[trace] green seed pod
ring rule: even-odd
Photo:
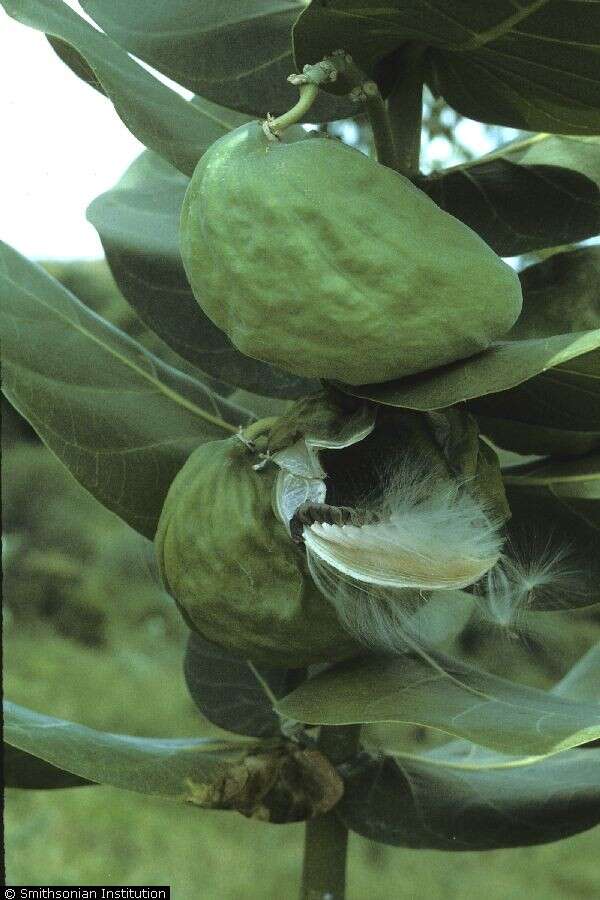
[[[257,121],[236,129],[213,144],[199,162],[186,193],[181,216],[181,252],[188,279],[201,307],[243,353],[300,375],[358,384],[381,382],[427,370],[478,353],[507,332],[520,313],[522,299],[519,278],[473,230],[445,212],[403,176],[333,139],[307,138],[300,128],[287,129],[281,142],[269,141]]]
[[[259,457],[237,437],[203,444],[192,454],[174,480],[164,504],[155,540],[159,566],[166,589],[172,594],[189,625],[207,639],[251,661],[273,666],[296,667],[344,658],[358,652],[357,646],[340,624],[331,605],[321,595],[307,574],[304,553],[291,540],[283,524],[276,519],[271,503],[276,467],[253,468]]]

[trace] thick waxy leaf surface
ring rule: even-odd
[[[495,752],[467,741],[456,740],[435,749],[424,752],[397,752],[390,746],[385,749],[393,755],[374,758],[362,771],[358,770],[347,779],[345,793],[337,811],[349,828],[366,837],[396,846],[450,850],[478,850],[531,845],[562,839],[590,828],[600,822],[600,750],[580,749],[567,750],[546,759],[534,761]],[[593,646],[549,693],[555,695],[595,703],[600,702],[600,645]]]
[[[161,82],[136,62],[116,43],[90,25],[60,0],[1,0],[2,5],[10,16],[21,22],[65,43],[72,49],[68,51],[63,47],[57,48],[67,63],[89,83],[91,72],[113,103],[116,111],[127,127],[141,142],[161,155],[182,172],[191,175],[199,159],[207,147],[223,134],[223,130],[240,123],[230,111],[221,109],[205,101],[189,102]]]
[[[592,646],[588,651],[564,677],[561,681],[554,685],[552,690],[555,694],[581,701],[587,701],[600,704],[600,642]]]
[[[578,333],[556,334],[551,337],[536,338],[520,337],[518,322],[503,341],[495,342],[490,348],[476,356],[406,378],[377,385],[354,386],[342,384],[337,385],[347,393],[387,405],[426,411],[443,408],[461,402],[512,388],[548,370],[572,361],[600,348],[600,328]]]
[[[347,779],[345,793],[336,811],[349,828],[367,838],[394,846],[451,851],[483,850],[533,845],[559,840],[589,829],[600,822],[600,749],[570,750],[530,764],[459,740],[430,752],[417,755],[397,754],[373,761],[366,769]]]
[[[572,521],[571,528],[580,525],[571,537],[577,552],[582,554],[586,549],[591,561],[600,567],[600,453],[595,453],[569,460],[554,461],[550,459],[505,469],[504,480],[517,509],[521,511],[532,495],[538,496],[540,505],[555,506],[559,516],[564,515],[566,524],[567,517]],[[536,510],[531,512],[532,517],[539,514]]]
[[[541,460],[504,469],[504,480],[507,485],[540,485],[549,487],[557,496],[577,498],[585,500],[600,500],[600,453],[594,453],[571,460]],[[598,515],[600,516],[600,503]]]
[[[224,779],[232,766],[242,761],[251,745],[208,739],[187,739],[167,740],[106,733],[60,719],[40,714],[12,703],[4,701],[4,739],[10,745],[88,781],[139,792],[195,802],[206,791]]]
[[[515,388],[472,401],[468,406],[478,418],[482,431],[490,436],[498,445],[521,453],[582,454],[600,446],[600,350],[595,350],[538,375]],[[526,301],[518,327],[521,334],[535,338],[549,337],[558,331],[578,332],[600,326],[600,246],[592,246],[556,255],[526,269],[520,275]]]
[[[147,537],[152,538],[171,481],[191,451],[202,442],[229,436],[247,421],[247,415],[193,379],[176,371],[83,305],[46,272],[5,245],[0,245],[0,316],[2,339],[2,388],[7,397],[78,480],[98,500]]]
[[[42,715],[12,703],[4,703],[4,739],[12,746],[86,780],[208,808],[236,810],[246,816],[276,823],[296,822],[327,812],[337,804],[343,791],[341,778],[327,759],[318,751],[300,748],[290,742],[258,742],[206,739],[169,739],[145,738],[102,732],[60,719]]]
[[[313,0],[294,26],[294,49],[298,66],[317,61],[332,50],[342,46],[368,74],[377,79],[385,91],[393,82],[393,73],[401,71],[403,50],[409,44],[422,46],[426,79],[435,94],[442,94],[451,106],[467,117],[528,130],[567,134],[600,134],[600,73],[597,62],[600,45],[600,11],[598,4],[577,0],[526,0],[517,4],[508,0],[486,4],[475,0],[437,0],[424,4],[400,0]],[[385,59],[397,50],[396,60]]]
[[[480,159],[420,178],[417,183],[439,206],[464,222],[475,231],[501,256],[513,256],[544,248],[572,243],[596,235],[600,230],[600,138],[559,136],[548,134],[539,134],[511,143]]]
[[[55,766],[35,756],[4,743],[3,748],[3,783],[5,787],[28,789],[50,789],[65,788],[93,784],[87,780]]]
[[[468,406],[476,414],[492,418],[497,408],[497,418],[525,419],[525,424],[538,424],[545,428],[564,428],[566,417],[573,430],[589,432],[581,440],[586,451],[590,445],[589,433],[597,431],[597,385],[600,374],[600,318],[597,289],[600,260],[599,247],[590,247],[557,255],[527,269],[520,275],[523,289],[523,310],[518,321],[503,339],[476,356],[409,377],[377,385],[353,386],[339,385],[345,392],[389,405],[421,410],[438,409],[464,401],[485,397]],[[537,422],[535,405],[529,401],[530,388],[539,397]],[[590,393],[592,397],[585,419],[581,414],[584,405],[590,403]],[[496,440],[497,430],[482,429]],[[519,448],[499,440],[500,445],[515,450]],[[548,384],[553,394],[548,409]],[[524,447],[519,452],[535,452]]]
[[[86,214],[98,231],[113,275],[123,294],[144,322],[185,359],[215,378],[260,394],[293,398],[309,393],[317,387],[317,383],[285,373],[267,364],[247,357],[234,348],[227,336],[208,319],[194,297],[185,274],[179,251],[179,223],[181,207],[189,179],[152,152],[147,151],[135,160],[115,187],[94,200]],[[223,123],[221,135],[229,129]],[[237,114],[226,113],[231,121]]]
[[[184,663],[184,671],[187,687],[198,709],[208,720],[222,728],[238,734],[262,738],[275,737],[281,735],[281,720],[272,707],[274,700],[293,690],[303,679],[303,670],[293,670],[259,667],[245,660],[236,657],[217,646],[205,640],[195,633],[190,633]]]
[[[82,55],[70,44],[60,39],[50,35],[46,37],[51,46],[62,61],[81,79],[100,93],[105,96],[107,95],[100,82]]]
[[[184,0],[149,4],[144,0],[82,0],[81,6],[116,42],[183,86],[210,100],[253,116],[264,117],[268,111],[278,115],[295,104],[298,90],[287,82],[287,76],[295,71],[291,42],[292,25],[306,4],[303,0],[204,0],[194,3]],[[355,108],[348,102],[323,94],[311,109],[307,120],[313,122],[329,120],[353,114]]]
[[[343,664],[306,682],[278,703],[278,712],[306,723],[335,725],[358,723],[395,722],[424,726],[483,745],[499,752],[532,756],[543,756],[581,745],[600,737],[600,708],[589,703],[579,703],[502,679],[456,661],[436,656],[440,666],[435,667],[421,660],[407,656],[379,659],[362,659]]]

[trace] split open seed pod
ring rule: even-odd
[[[276,424],[271,436],[272,459],[281,469],[276,481],[274,507],[293,539],[304,544],[309,570],[320,591],[335,608],[341,620],[354,636],[378,649],[398,650],[400,633],[418,630],[423,640],[439,642],[438,615],[428,615],[425,610],[440,609],[440,595],[465,599],[462,590],[480,581],[497,564],[502,548],[501,526],[509,514],[497,460],[492,449],[479,439],[475,421],[459,408],[430,414],[401,410],[379,410],[375,418],[373,408],[358,406],[352,415],[336,408],[325,394],[298,403]],[[298,436],[298,422],[305,422],[304,432]],[[289,446],[277,449],[291,438],[295,441]]]
[[[502,544],[498,526],[507,513],[499,472],[491,450],[480,442],[471,417],[452,411],[436,417],[404,411],[386,411],[361,401],[348,408],[324,393],[297,402],[282,418],[256,423],[236,437],[202,445],[192,454],[172,484],[161,515],[155,542],[162,579],[192,629],[238,656],[266,665],[291,667],[337,661],[364,651],[365,641],[379,649],[398,650],[398,644],[383,640],[398,615],[406,628],[424,630],[427,641],[438,643],[464,623],[468,602],[462,589],[478,581],[497,561]],[[443,596],[455,603],[456,619],[440,616]]]

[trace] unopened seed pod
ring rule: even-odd
[[[300,127],[287,129],[281,142],[268,140],[259,122],[252,122],[235,129],[212,145],[197,165],[183,203],[181,219],[181,255],[192,290],[202,309],[245,355],[274,364],[294,374],[356,384],[382,382],[422,371],[479,353],[508,331],[520,314],[522,299],[518,275],[470,228],[441,209],[405,177],[334,139],[308,138]]]

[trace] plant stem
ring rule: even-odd
[[[389,117],[389,125],[393,138],[397,160],[396,170],[408,177],[418,174],[419,167],[422,117],[423,89],[423,63],[424,45],[415,43],[402,50],[402,62],[400,75],[387,101],[387,110]]]
[[[305,828],[305,840],[301,900],[344,900],[345,895],[348,830],[333,810],[326,814],[307,821]],[[360,726],[321,726],[317,748],[335,765],[353,757],[358,750],[360,734]]]
[[[278,134],[291,125],[299,122],[308,111],[316,99],[319,89],[318,85],[313,83],[306,83],[299,86],[300,97],[295,106],[280,116],[271,120],[269,124],[270,128],[273,132]]]
[[[345,895],[348,830],[334,812],[333,810],[326,814],[306,821],[305,842],[301,900],[343,900]]]
[[[378,90],[376,94],[369,95],[365,102],[365,108],[369,118],[374,140],[377,159],[381,164],[398,171],[399,163],[387,108]]]

